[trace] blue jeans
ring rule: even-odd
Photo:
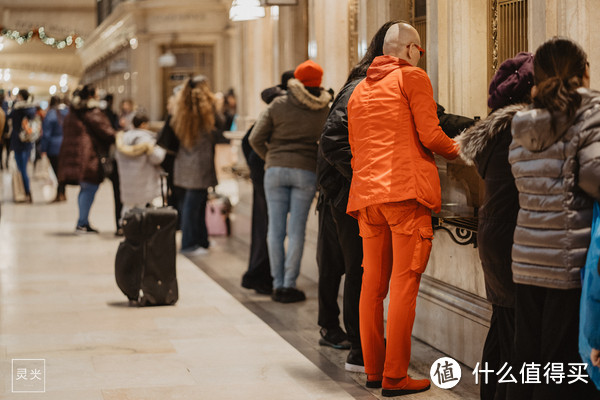
[[[26,194],[30,194],[30,184],[27,172],[27,166],[31,151],[27,150],[28,151],[14,151],[15,160],[17,165],[17,167],[22,176],[24,187]]]
[[[79,216],[77,226],[85,226],[90,224],[88,219],[91,207],[95,197],[95,195],[100,185],[86,182],[80,182],[80,191],[78,196]]]
[[[180,202],[182,238],[182,243],[181,247],[183,251],[194,250],[200,247],[209,248],[208,234],[205,220],[207,199],[208,193],[207,189],[186,189],[183,198]]]
[[[309,210],[316,192],[316,174],[310,171],[294,168],[272,167],[267,169],[264,178],[264,183],[268,209],[268,228],[267,241],[274,289],[287,288],[294,288],[299,274],[304,245],[306,223]],[[286,255],[284,247],[284,241],[286,237],[286,229],[288,238],[288,247]],[[289,227],[286,226],[289,212]]]

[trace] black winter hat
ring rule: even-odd
[[[533,74],[533,54],[528,52],[521,52],[514,57],[506,60],[501,64],[498,70],[492,79],[489,89],[488,106],[494,110],[513,104],[525,101],[530,94],[531,89],[534,83]]]

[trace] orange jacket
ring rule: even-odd
[[[355,217],[357,211],[371,205],[403,201],[413,199],[436,212],[441,210],[441,191],[438,173],[432,151],[450,159],[457,157],[459,148],[455,141],[447,137],[439,125],[431,83],[425,71],[393,56],[380,56],[375,58],[367,73],[367,77],[355,89],[348,103],[349,140],[353,156],[352,161],[353,175],[347,212]]]

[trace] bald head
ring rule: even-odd
[[[413,43],[420,46],[420,38],[418,33],[414,27],[406,23],[398,23],[390,27],[385,35],[383,47],[383,54],[403,59],[414,65],[418,62],[420,57],[414,55],[412,47],[408,47]]]

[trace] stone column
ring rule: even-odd
[[[429,50],[436,52],[432,48],[437,41],[437,51],[438,74],[437,82],[439,102],[451,113],[469,116],[479,115],[483,116],[487,115],[487,88],[488,84],[487,71],[488,36],[487,27],[487,2],[452,1],[437,1],[437,39],[430,35]],[[431,58],[430,63],[437,62]]]
[[[587,53],[592,65],[591,72],[592,87],[598,87],[595,83],[600,82],[600,68],[594,68],[595,60],[600,60],[600,43],[596,40],[595,33],[591,28],[595,22],[600,20],[600,11],[595,0],[530,0],[528,11],[529,37],[530,51],[535,52],[538,46],[553,36],[566,36],[578,42]]]
[[[348,42],[348,0],[311,0],[309,4],[309,48],[314,49],[314,54],[309,54],[310,58],[322,66],[324,71],[322,86],[326,88],[333,88],[336,93],[340,90],[346,79],[348,72],[348,59],[349,55]]]
[[[137,35],[138,43],[137,48],[131,50],[131,72],[130,76],[131,84],[131,96],[134,100],[139,108],[145,110],[151,120],[161,120],[165,112],[162,108],[162,96],[163,90],[160,71],[158,64],[159,49],[157,44],[150,39],[148,35]]]
[[[308,59],[308,0],[299,0],[297,6],[283,6],[279,7],[279,19],[278,23],[279,37],[279,69],[281,72],[295,68],[300,63]]]

